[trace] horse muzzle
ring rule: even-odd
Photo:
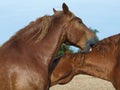
[[[98,42],[98,38],[96,36],[95,38],[89,39],[86,43],[86,47],[79,52],[83,53],[87,53],[91,51],[92,51],[92,47]]]

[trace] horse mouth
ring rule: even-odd
[[[87,53],[92,52],[92,47],[89,45],[87,45],[84,49],[80,49],[80,52],[83,53]]]
[[[93,43],[93,39],[91,43],[91,41],[88,41],[85,47],[83,48],[81,48],[80,52],[85,53],[93,52],[92,51],[94,46],[96,45],[97,41],[94,41]]]
[[[92,48],[90,48],[89,52],[92,52]]]
[[[80,52],[84,53],[88,53],[94,50],[92,48],[97,44],[98,40],[99,39],[92,39],[88,41],[85,48],[83,50],[82,48]]]
[[[80,52],[82,53],[86,53],[90,52],[90,48],[92,48],[88,45],[84,48],[80,48]]]

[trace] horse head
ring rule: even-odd
[[[51,75],[51,86],[55,85],[56,84],[65,84],[72,80],[73,77],[78,74],[84,74],[94,76],[98,78],[99,78],[112,82],[113,86],[117,89],[115,90],[119,90],[120,86],[119,87],[120,83],[118,77],[120,76],[119,72],[120,68],[120,58],[119,60],[120,54],[120,34],[118,34],[104,39],[100,41],[93,47],[93,51],[87,54],[81,53],[76,53],[72,54],[67,52],[61,57],[57,60],[59,61],[56,66],[53,70],[52,74]]]
[[[75,55],[70,53],[66,50],[64,55],[58,58],[55,58],[53,63],[52,66],[52,73],[50,78],[51,80],[50,86],[52,86],[58,84],[65,84],[71,81],[74,75],[74,74],[78,73],[74,71],[76,71],[76,67],[80,65],[79,64],[75,57],[77,57]]]
[[[56,21],[57,21],[63,25],[60,26],[62,26],[64,30],[63,39],[65,39],[66,38],[69,43],[76,46],[80,47],[81,51],[84,52],[88,52],[91,46],[95,44],[98,40],[94,32],[93,32],[88,28],[87,27],[82,21],[81,19],[77,17],[69,10],[68,6],[64,3],[63,3],[62,7],[63,11],[57,11],[54,9],[53,8],[54,14],[55,18],[56,16]]]

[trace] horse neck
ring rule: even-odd
[[[114,73],[113,70],[114,72],[113,68],[114,69],[117,62],[116,59],[117,55],[118,57],[119,55],[118,56],[120,48],[119,46],[120,40],[120,34],[116,35],[115,35],[111,37],[105,39],[99,42],[93,49],[93,51],[87,54],[85,54],[85,58],[84,61],[83,66],[80,67],[80,71],[81,71],[87,74],[98,77],[99,78],[100,78],[110,81],[112,78],[112,73]]]
[[[85,57],[83,65],[79,68],[79,72],[85,74],[93,76],[106,80],[111,81],[112,77],[112,71],[114,67],[114,59],[113,61],[111,57],[110,56],[111,59],[107,58],[107,56],[100,55],[102,54],[98,52],[91,52],[90,54],[86,54]]]
[[[65,39],[63,35],[65,33],[63,29],[62,27],[61,29],[61,25],[59,25],[55,27],[51,27],[47,34],[46,35],[42,40],[38,40],[36,43],[36,40],[30,38],[29,40],[28,36],[30,37],[34,36],[30,33],[34,31],[32,29],[31,31],[27,33],[23,33],[28,31],[24,30],[21,30],[14,36],[2,46],[3,49],[4,47],[7,51],[9,47],[11,49],[9,50],[13,49],[15,49],[13,50],[17,52],[17,50],[20,50],[21,53],[36,59],[38,63],[44,63],[44,65],[49,66],[53,58],[56,54],[58,50],[62,43],[62,41],[63,43]],[[23,39],[24,36],[26,36],[28,37]],[[33,34],[35,33],[31,33]]]
[[[62,36],[63,32],[62,29],[55,29],[55,27],[53,31],[53,29],[50,31],[49,32],[44,39],[37,43],[37,50],[35,49],[38,54],[38,55],[41,59],[41,56],[43,60],[44,58],[43,62],[44,64],[49,66],[53,59],[53,56],[54,58],[58,50],[62,43],[63,41],[64,43],[64,38]],[[41,62],[41,60],[39,59],[37,60]]]

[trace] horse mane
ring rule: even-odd
[[[114,35],[104,39],[100,41],[93,47],[93,52],[95,50],[96,53],[96,50],[104,55],[105,53],[105,51],[109,51],[109,49],[113,49],[118,46],[120,44],[120,34],[116,34],[118,35]],[[114,46],[115,46],[115,47],[114,48]],[[116,46],[116,45],[117,45],[117,46]]]
[[[115,44],[119,42],[120,42],[120,34],[116,34],[118,35],[114,35],[104,39],[99,42],[95,45],[95,47],[99,47],[105,44],[105,45],[109,45],[114,43]]]
[[[7,44],[15,41],[16,43],[16,41],[19,42],[25,42],[23,43],[31,41],[37,42],[40,41],[45,37],[49,30],[49,28],[52,23],[52,16],[46,16],[48,15],[44,16],[40,18],[39,18],[36,20],[32,22],[27,26],[24,28],[20,30],[13,36],[4,44],[2,45],[6,45]]]

